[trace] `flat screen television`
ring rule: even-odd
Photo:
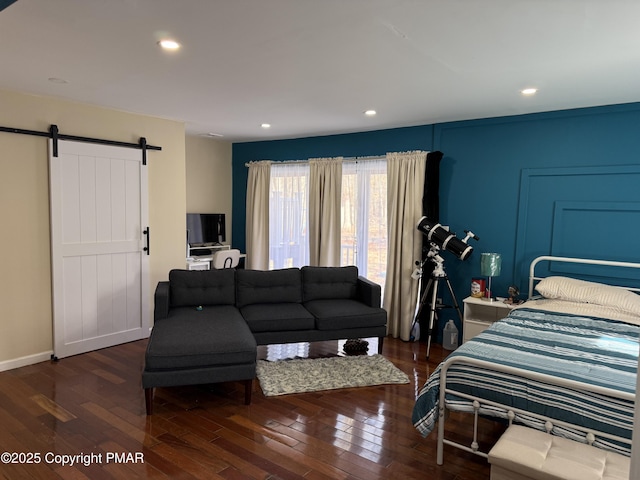
[[[225,214],[191,213],[187,213],[187,241],[190,246],[194,247],[220,244],[226,240],[225,225]]]

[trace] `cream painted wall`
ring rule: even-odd
[[[232,197],[232,143],[221,140],[195,136],[186,136],[186,200],[187,212],[198,213],[226,213],[226,243],[232,244],[231,231]]]
[[[0,270],[0,332],[0,371],[48,358],[52,350],[52,319],[49,234],[48,147],[46,138],[0,132]],[[163,151],[148,151],[149,179],[149,220],[151,231],[150,298],[158,281],[167,279],[170,268],[184,268],[184,229],[176,226],[183,225],[186,211],[185,148],[185,135],[183,123],[59,100],[0,90],[0,126],[47,132],[51,124],[57,124],[61,133],[136,143],[144,136],[150,145],[161,146]]]

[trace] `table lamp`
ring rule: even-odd
[[[489,301],[493,301],[492,294],[492,278],[501,274],[501,255],[498,253],[481,253],[481,262],[480,266],[481,270],[481,275],[488,277],[488,287],[485,294],[485,296],[481,299]]]

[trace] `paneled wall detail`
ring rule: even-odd
[[[638,246],[637,229],[640,224],[640,176],[640,165],[618,165],[613,166],[533,169],[524,169],[521,175],[515,259],[516,263],[516,281],[521,284],[526,281],[529,263],[535,256],[550,254],[564,256],[583,257],[627,261],[634,256]],[[551,266],[552,273],[560,275],[574,273],[569,266]],[[630,227],[625,231],[624,225]]]

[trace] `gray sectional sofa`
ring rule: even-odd
[[[147,414],[152,414],[153,388],[234,381],[245,381],[245,403],[250,404],[253,379],[255,375],[257,345],[370,337],[379,337],[379,353],[386,335],[387,313],[381,306],[381,287],[359,275],[356,266],[344,267],[307,267],[265,271],[234,269],[201,271],[171,270],[168,281],[159,282],[155,292],[154,326],[147,347],[142,382],[145,393]]]

